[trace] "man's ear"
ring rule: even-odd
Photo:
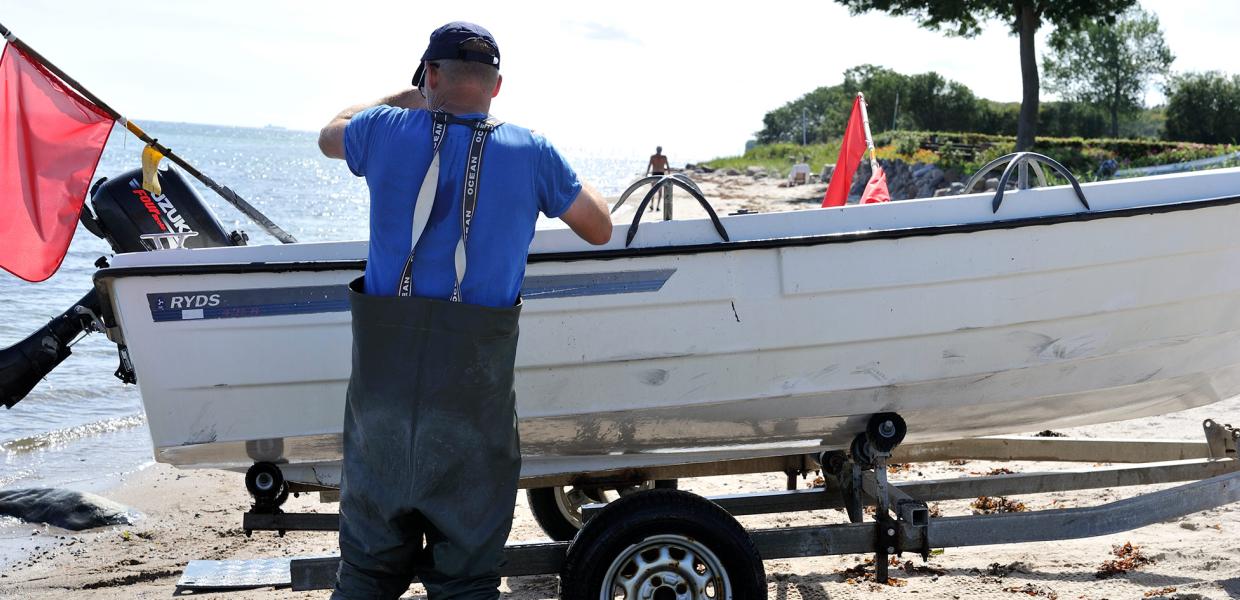
[[[499,93],[501,88],[503,79],[502,75],[498,75],[497,80],[491,95],[492,98],[496,97]]]
[[[424,69],[424,85],[429,89],[433,89],[438,87],[438,77],[439,79],[438,69],[426,62]]]

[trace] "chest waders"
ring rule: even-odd
[[[466,270],[465,248],[476,208],[483,147],[498,122],[465,120],[436,112],[432,133],[434,154],[414,208],[411,248],[395,297],[365,296],[361,278],[350,283],[353,340],[352,371],[346,402],[340,528],[341,562],[334,599],[399,598],[416,575],[426,587],[430,600],[498,598],[498,569],[511,525],[520,465],[513,381],[520,303],[504,309],[462,303],[460,286]],[[413,258],[435,199],[440,164],[439,149],[449,122],[471,126],[472,136],[467,160],[461,213],[462,233],[455,254],[456,284],[450,301],[411,296]]]

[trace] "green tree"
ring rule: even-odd
[[[842,132],[849,105],[845,106],[848,96],[839,85],[819,88],[775,110],[766,113],[763,120],[763,128],[757,135],[758,142],[765,145],[783,142],[800,144],[802,140],[802,118],[805,117],[806,133],[805,138],[808,143],[824,143],[832,136],[838,136]]]
[[[1166,110],[1165,137],[1170,140],[1210,143],[1240,143],[1240,76],[1234,75],[1229,77],[1219,72],[1186,73],[1172,78],[1168,88],[1168,100]]]
[[[799,144],[802,139],[802,114],[806,119],[806,140],[811,143],[823,143],[843,133],[856,91],[864,92],[867,102],[872,132],[876,134],[893,128],[892,117],[899,103],[897,128],[906,129],[961,131],[973,129],[978,118],[978,100],[968,87],[932,72],[909,76],[876,65],[860,65],[844,71],[844,84],[821,87],[765,115],[763,128],[757,135],[758,143],[765,144],[785,142]]]
[[[878,133],[892,128],[891,116],[895,110],[898,97],[903,108],[906,127],[910,117],[907,87],[909,77],[887,68],[868,64],[850,68],[844,72],[843,89],[847,95],[846,111],[851,109],[852,102],[857,92],[863,92],[867,106],[872,133]],[[840,133],[844,132],[841,125]]]
[[[901,104],[905,106],[902,110],[914,117],[914,127],[919,130],[936,131],[963,131],[975,129],[979,101],[968,87],[958,82],[947,80],[935,72],[909,76]]]
[[[853,15],[873,10],[879,10],[898,16],[912,16],[924,27],[933,30],[945,30],[952,35],[970,37],[980,32],[981,22],[992,18],[1004,21],[1019,38],[1023,93],[1017,131],[1017,150],[1031,149],[1036,135],[1039,97],[1039,81],[1034,42],[1035,34],[1044,22],[1049,22],[1058,28],[1075,29],[1087,21],[1114,22],[1116,15],[1136,4],[1136,0],[834,0],[840,4],[847,6]]]
[[[1065,99],[1100,106],[1108,112],[1110,119],[1110,136],[1119,137],[1119,116],[1134,113],[1142,108],[1144,91],[1153,79],[1167,74],[1174,57],[1165,43],[1157,16],[1134,7],[1124,13],[1113,26],[1093,21],[1076,30],[1056,29],[1049,38],[1049,46],[1053,52],[1043,56],[1043,65],[1049,89],[1060,93]]]

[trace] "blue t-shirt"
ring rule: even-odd
[[[553,219],[565,213],[582,187],[566,160],[546,140],[521,127],[506,123],[493,130],[484,147],[476,213],[472,219],[466,251],[467,266],[462,284],[462,299],[467,303],[497,307],[513,306],[519,293],[539,211]],[[370,191],[370,227],[369,256],[365,272],[366,294],[396,296],[399,277],[409,254],[414,203],[432,158],[431,112],[379,106],[354,114],[345,130],[346,163],[355,175],[365,177]],[[462,189],[471,133],[469,126],[449,124],[440,151],[440,171],[436,200],[415,255],[412,272],[413,296],[449,299],[455,284],[454,251],[461,234]],[[481,114],[461,118],[482,118]]]

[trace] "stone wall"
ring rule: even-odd
[[[892,200],[899,200],[931,197],[945,194],[939,190],[950,190],[957,186],[952,186],[960,177],[954,173],[944,171],[935,165],[919,163],[909,164],[899,159],[879,159],[878,162],[886,174],[888,189]],[[851,199],[859,198],[873,173],[868,160],[863,160],[853,179],[849,194]]]

